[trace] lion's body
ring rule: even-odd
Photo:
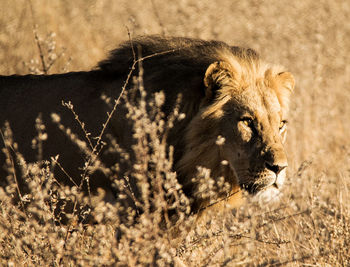
[[[287,113],[287,99],[294,84],[292,76],[288,73],[281,73],[263,64],[253,50],[229,46],[223,42],[197,40],[188,38],[165,38],[152,36],[136,39],[131,45],[128,41],[113,51],[110,58],[100,63],[94,71],[45,76],[0,76],[0,125],[9,120],[15,140],[19,145],[19,150],[28,161],[36,161],[35,154],[31,147],[31,141],[36,134],[35,121],[40,112],[48,134],[48,140],[44,142],[43,153],[44,160],[60,154],[59,161],[64,169],[78,182],[84,162],[82,154],[51,120],[51,113],[59,113],[62,125],[70,128],[84,140],[84,134],[72,115],[61,103],[71,101],[77,114],[92,136],[98,136],[110,110],[101,98],[101,95],[117,98],[133,63],[135,53],[145,58],[142,62],[144,72],[143,79],[145,89],[149,97],[155,92],[164,91],[166,99],[162,110],[167,116],[172,110],[180,93],[182,97],[180,111],[186,114],[186,118],[175,124],[168,137],[167,143],[174,146],[174,168],[186,194],[194,199],[193,210],[198,210],[211,203],[207,197],[202,197],[198,192],[199,182],[193,181],[197,173],[197,165],[211,169],[212,178],[217,181],[223,176],[230,189],[224,193],[217,193],[219,197],[230,195],[242,187],[257,191],[275,183],[268,181],[275,174],[275,179],[286,165],[286,158],[283,149],[279,126]],[[119,143],[130,150],[133,142],[131,128],[121,104],[107,128],[107,132],[115,136]],[[101,175],[92,185],[106,188],[110,186],[108,177]],[[103,150],[101,159],[107,167],[116,162],[117,158],[104,157]],[[245,117],[250,117],[255,126],[250,129],[241,124]],[[226,139],[223,145],[216,144],[219,135]],[[57,176],[69,185],[69,180],[62,173]],[[0,165],[4,164],[3,154],[0,158]],[[6,176],[5,172],[1,171],[0,176]]]
[[[9,122],[13,135],[13,139],[18,145],[20,154],[22,153],[26,161],[33,162],[37,160],[38,152],[32,149],[32,140],[38,135],[35,125],[36,118],[41,114],[42,120],[45,126],[48,137],[48,141],[43,141],[43,152],[42,159],[47,160],[59,154],[59,161],[67,172],[78,183],[80,180],[81,169],[84,165],[84,156],[65,134],[52,122],[51,114],[56,113],[60,115],[62,124],[71,129],[72,133],[78,134],[80,139],[85,140],[81,128],[67,108],[62,105],[62,101],[66,102],[71,101],[77,114],[79,114],[79,118],[86,124],[88,129],[92,136],[98,136],[106,117],[105,115],[108,109],[98,93],[101,85],[106,89],[110,85],[116,88],[120,88],[119,84],[100,82],[104,78],[100,76],[100,72],[81,72],[57,75],[39,76],[33,75],[0,77],[0,119],[2,127],[5,121]],[[68,177],[61,172],[57,166],[57,170],[58,175],[64,184],[70,184]],[[93,181],[98,186],[104,185],[107,181],[100,181],[96,179]],[[4,153],[0,154],[1,165],[4,165]],[[0,173],[2,179],[4,179],[5,173],[2,167]],[[99,116],[97,116],[92,111],[96,111]],[[101,80],[97,83],[96,84],[96,80]]]

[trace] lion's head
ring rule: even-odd
[[[186,139],[186,152],[177,166],[186,188],[195,194],[199,189],[201,183],[193,183],[196,171],[195,166],[203,166],[211,170],[211,175],[216,183],[222,176],[229,186],[229,190],[218,194],[223,197],[233,195],[238,189],[238,185],[253,194],[258,194],[268,198],[273,198],[283,184],[286,175],[287,159],[283,144],[286,138],[287,118],[289,97],[294,87],[294,77],[288,72],[283,72],[277,67],[271,67],[263,63],[256,56],[252,57],[248,53],[237,56],[222,54],[222,60],[212,63],[207,69],[204,77],[205,95],[201,102],[200,109],[187,128]],[[195,205],[197,209],[210,204],[210,200],[204,200],[197,196],[198,201]]]

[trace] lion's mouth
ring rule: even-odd
[[[264,185],[262,184],[249,183],[251,184],[245,185],[241,185],[241,189],[242,188],[249,192],[248,193],[253,195],[258,193],[259,192],[271,187],[278,189],[279,189],[278,185],[276,183]]]
[[[246,183],[242,183],[240,184],[241,188],[245,190],[250,194],[254,195],[261,191],[262,191],[268,188],[274,188],[279,189],[279,187],[277,183],[276,182],[276,177],[268,177],[264,176],[266,177],[255,179],[254,181]]]

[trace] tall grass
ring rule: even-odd
[[[162,225],[164,213],[145,212],[135,225],[126,227],[115,214],[119,212],[119,205],[102,202],[102,195],[88,199],[75,188],[58,188],[52,179],[52,162],[22,165],[29,173],[28,186],[31,194],[23,196],[17,207],[13,204],[12,197],[17,191],[15,177],[11,173],[11,160],[6,162],[9,171],[10,187],[0,189],[0,265],[107,265],[120,264],[134,265],[245,266],[299,266],[303,265],[346,266],[350,265],[350,197],[349,190],[350,132],[348,120],[350,116],[350,66],[350,23],[347,18],[350,11],[350,3],[343,1],[253,1],[232,1],[228,0],[208,1],[117,1],[97,0],[57,1],[32,1],[32,10],[28,0],[15,0],[11,2],[0,0],[0,73],[52,73],[76,70],[89,69],[120,41],[128,38],[127,26],[131,34],[159,33],[222,40],[235,45],[248,46],[258,51],[266,61],[280,63],[287,67],[296,77],[297,86],[292,99],[287,147],[289,158],[289,175],[280,201],[261,206],[254,202],[245,203],[240,209],[219,214],[208,214],[197,227],[192,227],[194,219],[186,214],[186,199],[181,200],[184,206],[181,224],[176,230]],[[160,174],[157,170],[162,169],[166,175],[154,177],[170,182],[170,188],[177,187],[170,168],[171,158],[158,143],[158,154],[152,154],[139,144],[140,166],[136,166],[135,176],[144,179],[154,162],[164,163],[160,166],[156,165],[153,173]],[[66,225],[60,224],[54,212],[60,202],[68,202],[78,200],[80,208]],[[85,225],[76,217],[91,212],[98,223]],[[140,128],[150,125],[150,121],[163,119],[146,116],[137,119]],[[38,120],[37,152],[40,156],[40,141],[46,136]],[[131,116],[135,116],[142,106],[129,106]],[[160,192],[150,200],[162,205]],[[9,129],[5,132],[7,142],[11,143],[11,133]],[[43,66],[41,55],[45,57],[46,70]],[[189,234],[175,238],[179,233],[186,233],[190,230]],[[158,128],[149,130],[148,134],[153,134]],[[38,41],[43,51],[39,54]],[[33,24],[38,26],[33,34]],[[144,202],[149,197],[146,192]]]

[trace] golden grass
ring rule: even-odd
[[[295,75],[297,86],[292,100],[287,147],[289,158],[289,175],[280,202],[262,206],[257,203],[248,203],[234,213],[213,214],[208,223],[192,231],[181,245],[176,247],[163,230],[152,225],[159,219],[146,215],[135,228],[122,230],[127,234],[120,240],[115,239],[118,222],[115,206],[103,203],[96,197],[93,202],[99,224],[85,227],[79,223],[67,226],[55,224],[50,205],[45,205],[47,199],[56,200],[54,195],[33,192],[34,199],[25,213],[12,204],[9,195],[0,190],[0,265],[50,265],[54,266],[79,265],[89,266],[106,264],[150,265],[229,266],[303,266],[307,264],[321,266],[350,266],[350,181],[349,177],[350,149],[349,135],[350,99],[350,24],[348,17],[350,10],[350,1],[305,1],[269,0],[264,2],[251,0],[243,1],[220,0],[214,1],[150,1],[66,0],[32,1],[32,14],[29,0],[0,1],[0,74],[5,75],[16,73],[43,72],[42,66],[33,31],[33,24],[37,24],[37,34],[42,40],[42,47],[49,67],[49,73],[89,69],[106,56],[106,52],[128,37],[127,27],[132,35],[158,33],[222,40],[235,45],[247,46],[257,50],[266,61],[282,64]],[[34,191],[41,178],[51,175],[44,166],[40,169],[32,167],[33,177],[40,179],[31,185]],[[74,191],[66,189],[66,197],[77,197]]]

